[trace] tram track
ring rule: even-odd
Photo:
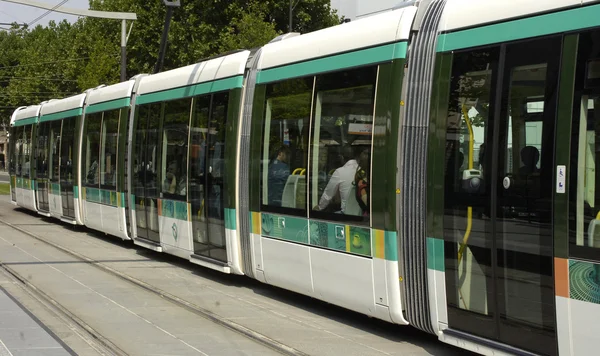
[[[235,332],[253,341],[269,348],[283,355],[296,356],[308,356],[308,354],[282,343],[267,336],[225,318],[215,313],[153,286],[104,264],[22,228],[0,218],[0,223],[62,252],[82,262],[95,267],[104,272],[119,278],[135,286],[160,297],[165,300],[177,306],[206,319],[220,326]],[[42,301],[55,307],[60,313],[86,331],[92,337],[98,340],[100,344],[112,354],[119,356],[127,354],[80,319],[28,281],[11,268],[0,262],[0,267],[23,285],[31,293],[37,293]]]
[[[107,338],[48,295],[31,283],[25,278],[4,263],[0,262],[0,270],[8,277],[14,281],[16,286],[29,297],[57,318],[73,332],[79,336],[88,345],[101,355],[114,356],[127,356],[128,354],[112,342]]]

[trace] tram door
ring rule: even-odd
[[[76,118],[73,118],[62,119],[61,143],[60,150],[60,185],[62,204],[63,216],[74,219],[75,217],[73,184],[74,180],[74,148],[75,130]]]
[[[138,112],[135,123],[134,154],[134,185],[133,190],[135,198],[137,237],[146,239],[158,244],[160,243],[158,218],[159,176],[159,160],[160,156],[159,147],[159,132],[160,126],[161,104],[151,104],[138,107]]]
[[[228,93],[221,93],[210,96],[202,97],[195,99],[191,131],[190,164],[190,196],[192,212],[192,221],[194,248],[195,255],[227,263],[225,228],[224,191],[225,167],[224,157],[225,147]]]
[[[546,355],[557,355],[553,269],[552,203],[554,167],[554,137],[561,38],[552,38],[454,54],[452,79],[446,142],[446,175],[444,231],[448,318],[450,329],[490,339],[518,348]]]

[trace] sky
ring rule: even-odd
[[[48,11],[48,10],[12,3],[0,0],[0,23],[11,23],[16,21],[20,24],[25,23],[29,24],[34,20]],[[51,20],[59,22],[65,19],[70,22],[74,22],[77,20],[77,16],[68,15],[56,12],[52,12],[36,22],[32,24],[32,26],[41,25],[46,27]],[[63,6],[68,8],[83,9],[89,9],[89,0],[68,0]],[[62,2],[62,0],[36,0],[37,2],[44,3],[54,6]],[[4,26],[0,25],[0,27],[7,27],[9,26]]]
[[[403,0],[373,0],[369,1],[359,0],[331,0],[332,7],[338,10],[338,14],[354,20],[360,14],[377,10],[381,8],[391,7]],[[3,0],[0,0],[0,23],[10,23],[14,22],[23,23],[30,23],[40,16],[44,14],[47,10],[8,2]],[[77,19],[77,16],[63,14],[56,12],[52,12],[31,25],[38,25],[47,26],[49,21],[53,20],[59,22],[64,19],[74,23]],[[89,8],[89,0],[68,0],[63,6],[68,8],[85,9]],[[35,0],[39,2],[55,6],[63,1],[61,0]],[[147,0],[150,1],[159,1],[157,0]],[[1,25],[0,27],[8,27]]]

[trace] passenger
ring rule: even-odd
[[[163,183],[163,192],[171,194],[184,195],[186,194],[186,186],[185,182],[187,177],[181,177],[178,181],[177,175],[179,174],[178,170],[178,166],[176,161],[171,161],[167,169],[166,175],[165,179]]]
[[[269,163],[268,174],[268,204],[271,206],[282,206],[282,199],[284,188],[290,174],[289,162],[290,156],[290,151],[288,146],[283,145],[276,151],[276,157]]]
[[[362,152],[359,158],[359,166],[357,170],[355,175],[356,197],[358,203],[363,212],[363,216],[368,216],[370,211],[369,207],[370,195],[369,183],[370,175],[370,153],[368,149]]]
[[[536,147],[532,146],[525,146],[521,151],[521,160],[524,165],[520,167],[520,173],[524,175],[528,175],[539,172],[539,169],[537,168],[537,164],[539,161],[540,155],[539,151]]]
[[[341,167],[335,170],[322,195],[318,205],[312,210],[322,211],[330,207],[330,205],[334,200],[334,198],[339,198],[341,205],[340,213],[344,214],[347,200],[354,181],[356,172],[358,167],[358,159],[360,158],[355,156],[351,146],[347,146],[342,149],[342,156],[346,163]]]

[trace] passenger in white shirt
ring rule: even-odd
[[[357,159],[354,156],[351,147],[347,147],[344,151],[344,159],[348,159],[345,165],[339,168],[334,172],[323,193],[318,205],[314,210],[325,210],[336,196],[339,196],[341,203],[341,213],[344,213],[348,196],[353,184],[358,165]]]

